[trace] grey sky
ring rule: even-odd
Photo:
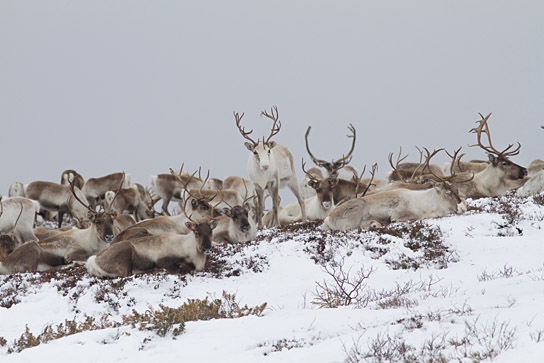
[[[245,112],[244,125],[258,137],[269,133],[270,123],[258,113],[277,104],[283,127],[274,140],[292,149],[300,179],[301,157],[309,161],[304,146],[304,130],[312,124],[311,145],[315,155],[324,159],[337,158],[348,149],[347,125],[352,122],[359,136],[352,165],[358,168],[378,162],[380,177],[388,170],[387,155],[401,147],[416,160],[415,146],[457,148],[462,146],[466,159],[487,157],[480,149],[467,147],[475,141],[475,135],[467,133],[481,113],[493,112],[489,124],[497,149],[518,141],[522,143],[521,153],[512,160],[525,165],[535,158],[542,158],[544,88],[544,2],[536,1],[158,1],[0,1],[0,117],[2,128],[2,172],[0,176],[0,193],[6,195],[12,181],[59,180],[63,169],[76,168],[86,179],[124,170],[133,175],[133,181],[148,185],[149,176],[185,164],[185,170],[208,169],[213,177],[232,175],[247,176],[246,163],[248,153],[234,122],[233,111]]]

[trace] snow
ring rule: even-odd
[[[358,231],[330,234],[311,224],[288,230],[263,230],[255,241],[243,246],[215,247],[215,262],[222,260],[222,273],[209,267],[202,273],[180,274],[161,271],[123,279],[101,280],[76,269],[53,273],[20,274],[0,277],[0,336],[6,340],[0,350],[1,362],[55,361],[60,362],[177,362],[181,361],[262,362],[333,362],[380,361],[453,361],[536,362],[544,355],[544,315],[539,311],[544,304],[544,208],[537,199],[510,197],[468,200],[469,210],[466,214],[422,221],[427,230],[441,234],[442,245],[447,246],[447,253],[437,259],[425,260],[422,248],[415,251],[407,247],[412,242],[406,233],[396,234],[391,231],[415,230],[418,223],[393,225],[382,231]],[[133,310],[142,313],[165,306],[176,308],[191,299],[221,298],[223,293],[234,294],[240,306],[254,307],[267,303],[262,316],[251,315],[237,318],[185,322],[185,332],[175,336],[171,330],[164,336],[129,325],[84,331],[16,352],[7,352],[27,329],[36,337],[48,326],[55,327],[67,321],[84,321],[86,316],[105,317],[111,322],[119,322]],[[368,275],[361,286],[359,297],[346,306],[322,308],[316,303],[320,286],[335,287],[332,277],[330,271],[342,271],[352,278],[360,272]],[[394,269],[395,260],[418,264],[416,269]],[[403,354],[397,348],[402,346],[407,347]]]

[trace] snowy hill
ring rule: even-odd
[[[2,362],[26,362],[47,361],[84,363],[97,361],[166,362],[192,361],[209,362],[464,362],[483,361],[506,362],[537,362],[544,354],[544,315],[540,311],[544,303],[544,205],[542,197],[518,198],[510,196],[469,201],[469,211],[463,215],[417,222],[393,224],[386,228],[325,234],[316,223],[296,225],[284,230],[268,229],[261,232],[256,241],[245,245],[216,247],[204,272],[162,271],[133,277],[102,280],[88,275],[83,268],[43,273],[0,276],[0,354]]]

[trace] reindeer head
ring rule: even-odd
[[[245,114],[239,115],[238,113],[234,112],[237,127],[244,138],[250,141],[244,143],[247,149],[253,154],[260,169],[264,171],[268,170],[273,162],[271,160],[273,157],[272,149],[276,146],[276,142],[270,139],[279,132],[281,128],[281,123],[279,120],[279,114],[276,106],[273,106],[270,114],[265,111],[261,111],[261,116],[265,116],[273,121],[273,125],[270,134],[265,140],[264,136],[262,141],[259,140],[255,141],[249,136],[254,130],[246,131],[240,124],[241,120]]]
[[[521,145],[518,141],[517,147],[512,150],[513,144],[509,144],[504,150],[500,151],[495,148],[492,144],[490,132],[487,123],[488,120],[491,115],[491,113],[484,117],[480,112],[481,120],[477,121],[478,126],[469,131],[477,134],[477,144],[470,146],[478,146],[488,153],[490,165],[494,170],[498,178],[504,177],[505,180],[514,181],[518,181],[525,178],[528,173],[526,168],[512,162],[509,158],[511,156],[518,155],[521,147]],[[489,144],[488,147],[481,142],[482,133],[486,133]]]
[[[74,183],[70,183],[70,186],[73,197],[82,205],[88,210],[87,215],[88,220],[82,222],[82,227],[89,223],[91,224],[85,227],[95,228],[100,239],[108,243],[112,242],[114,238],[114,220],[117,216],[117,214],[112,212],[103,210],[99,211],[93,209],[80,198],[76,192]],[[121,187],[120,185],[116,195],[117,195]],[[115,197],[113,197],[112,204],[115,199]]]
[[[197,223],[190,220],[185,223],[187,228],[194,233],[197,244],[197,250],[201,253],[207,254],[211,253],[212,243],[211,239],[213,230],[217,225],[217,220],[214,219]]]
[[[99,238],[108,243],[112,242],[114,238],[114,221],[117,216],[117,213],[105,212],[106,211],[96,212],[90,211],[88,215],[89,219],[96,230]]]
[[[318,179],[315,177],[305,169],[305,164],[306,163],[302,162],[302,169],[308,178],[308,185],[315,190],[319,202],[323,209],[327,210],[334,207],[334,197],[333,193],[334,189],[338,182],[338,176],[335,170],[333,174],[326,178],[322,179]]]

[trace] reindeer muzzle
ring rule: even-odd
[[[251,226],[249,223],[247,224],[243,226],[242,225],[241,231],[244,233],[246,233],[250,231],[251,230]]]
[[[114,237],[114,235],[110,234],[106,235],[104,238],[105,242],[110,243],[113,241]]]

